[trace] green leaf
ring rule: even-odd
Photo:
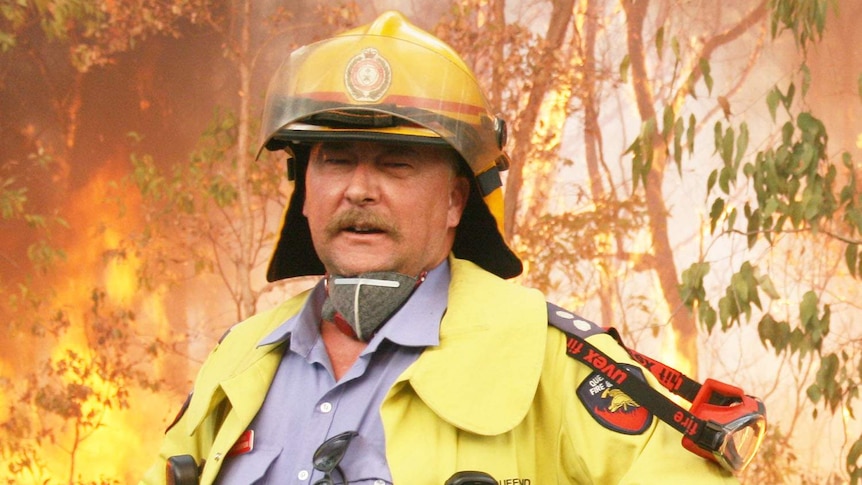
[[[738,214],[737,208],[733,208],[728,214],[727,219],[727,226],[726,226],[728,231],[733,231],[735,226],[735,222],[737,218]]]
[[[795,84],[791,82],[788,87],[787,93],[782,97],[782,101],[785,108],[789,111],[793,103],[795,95]]]
[[[841,391],[840,386],[836,379],[838,374],[839,366],[839,357],[834,353],[830,353],[822,358],[816,377],[814,385],[818,386],[820,393],[815,393],[823,397],[827,400],[827,404],[834,410],[840,400],[840,395]]]
[[[710,269],[710,264],[706,262],[697,262],[692,264],[689,268],[683,271],[681,277],[680,292],[684,297],[684,303],[689,309],[693,306],[695,302],[706,304],[705,299],[705,290],[703,284],[703,279]]]
[[[736,155],[734,161],[734,168],[737,169],[743,157],[747,148],[749,141],[749,131],[746,123],[744,121],[739,128],[739,134],[736,145]]]
[[[664,40],[664,26],[661,26],[656,33],[655,44],[656,51],[658,55],[659,59],[661,59],[663,54]]]
[[[800,312],[800,321],[802,325],[806,330],[810,330],[816,327],[818,320],[817,314],[818,312],[817,303],[818,305],[818,299],[816,295],[813,291],[809,290],[804,294],[799,306]]]
[[[706,327],[708,332],[711,332],[715,325],[717,321],[717,315],[715,310],[710,306],[706,304],[703,304],[699,307],[700,319]]]
[[[714,233],[717,222],[724,210],[725,205],[725,201],[721,198],[717,198],[714,202],[711,208],[710,213],[710,234]]]
[[[708,178],[707,185],[707,193],[711,192],[711,191],[715,185],[716,182],[718,177],[718,170],[713,170],[710,174]]]
[[[774,123],[776,120],[776,113],[777,107],[781,96],[776,86],[767,94],[767,103],[771,117]],[[860,95],[862,96],[862,92]]]
[[[847,270],[850,271],[850,276],[856,277],[856,266],[859,256],[859,244],[848,244],[844,251],[844,262],[847,266]]]
[[[811,401],[815,404],[817,404],[821,398],[822,394],[820,387],[815,384],[811,384],[806,390],[806,394]]]
[[[759,286],[771,299],[776,300],[781,298],[781,296],[776,289],[773,282],[768,274],[765,274],[759,277]]]
[[[789,328],[785,329],[778,324],[771,315],[767,313],[766,315],[762,316],[758,324],[758,333],[761,341],[765,348],[767,343],[770,343],[778,355],[786,347],[789,333]]]
[[[808,92],[811,84],[811,75],[810,70],[807,65],[808,64],[803,63],[801,67],[802,79],[802,97],[804,98]]]
[[[707,88],[709,94],[711,94],[714,82],[711,76],[711,68],[709,63],[706,58],[701,58],[699,61],[699,66],[703,75],[704,82]]]
[[[619,75],[622,83],[627,83],[628,79],[628,73],[630,66],[630,58],[627,54],[621,62],[619,68]]]
[[[860,456],[862,456],[862,438],[861,438],[854,442],[849,451],[846,458],[846,463],[848,470],[859,470],[860,468],[858,464]]]
[[[693,154],[694,148],[695,133],[696,123],[696,119],[693,113],[689,118],[689,122],[686,134],[686,142],[688,146],[689,151],[689,155]]]
[[[721,149],[721,157],[727,167],[732,166],[733,160],[733,155],[735,140],[735,134],[734,130],[729,126],[724,137],[722,140]]]
[[[663,116],[662,120],[663,124],[661,133],[663,137],[667,137],[670,134],[670,130],[674,127],[675,115],[672,105],[667,105],[663,111]]]
[[[683,152],[682,145],[682,136],[685,130],[682,118],[678,118],[674,127],[674,161],[677,166],[679,176],[682,175],[681,165]]]
[[[732,172],[729,167],[725,167],[720,170],[719,176],[719,186],[724,193],[728,195],[730,194],[730,182],[732,178]]]
[[[722,326],[726,326],[727,321],[732,318],[732,311],[730,299],[725,296],[720,299],[718,305],[719,320],[722,324]]]
[[[746,229],[747,233],[747,241],[749,249],[750,249],[756,244],[761,223],[761,210],[756,209],[748,215],[748,224]],[[769,236],[767,233],[767,239]]]

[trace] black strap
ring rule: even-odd
[[[486,196],[502,185],[501,177],[498,168],[495,166],[475,176],[482,196]]]
[[[665,388],[692,403],[701,388],[701,384],[675,369],[647,356],[625,346],[620,335],[616,329],[612,327],[606,330],[629,354],[629,355],[653,374]]]
[[[619,335],[616,331],[606,332],[597,325],[582,319],[548,302],[548,320],[551,325],[561,330],[567,337],[566,351],[569,356],[581,362],[600,374],[613,383],[635,401],[654,415],[698,444],[710,444],[717,438],[716,434],[721,431],[709,422],[699,418],[658,391],[603,352],[588,342],[585,338],[600,333],[608,333],[619,342]],[[620,344],[636,360],[657,376],[660,382],[673,392],[691,402],[702,385],[679,372],[655,360],[631,350]],[[560,319],[561,314],[571,315],[570,321],[577,324],[567,324],[566,319]]]

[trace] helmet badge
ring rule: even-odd
[[[391,85],[391,71],[389,63],[373,48],[367,48],[349,60],[345,72],[345,83],[350,96],[358,101],[369,102],[375,102],[381,99]]]

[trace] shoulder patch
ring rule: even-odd
[[[600,373],[594,371],[580,385],[577,390],[577,394],[589,414],[600,424],[606,428],[616,432],[632,435],[641,434],[647,430],[652,422],[652,414],[617,387]],[[628,372],[643,380],[643,373],[636,367],[620,363],[620,367],[625,367]]]

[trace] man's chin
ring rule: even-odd
[[[362,255],[350,256],[346,256],[343,254],[339,256],[338,260],[333,262],[332,268],[329,268],[331,273],[349,276],[365,273],[374,272],[397,271],[394,264],[390,259],[377,256]]]

